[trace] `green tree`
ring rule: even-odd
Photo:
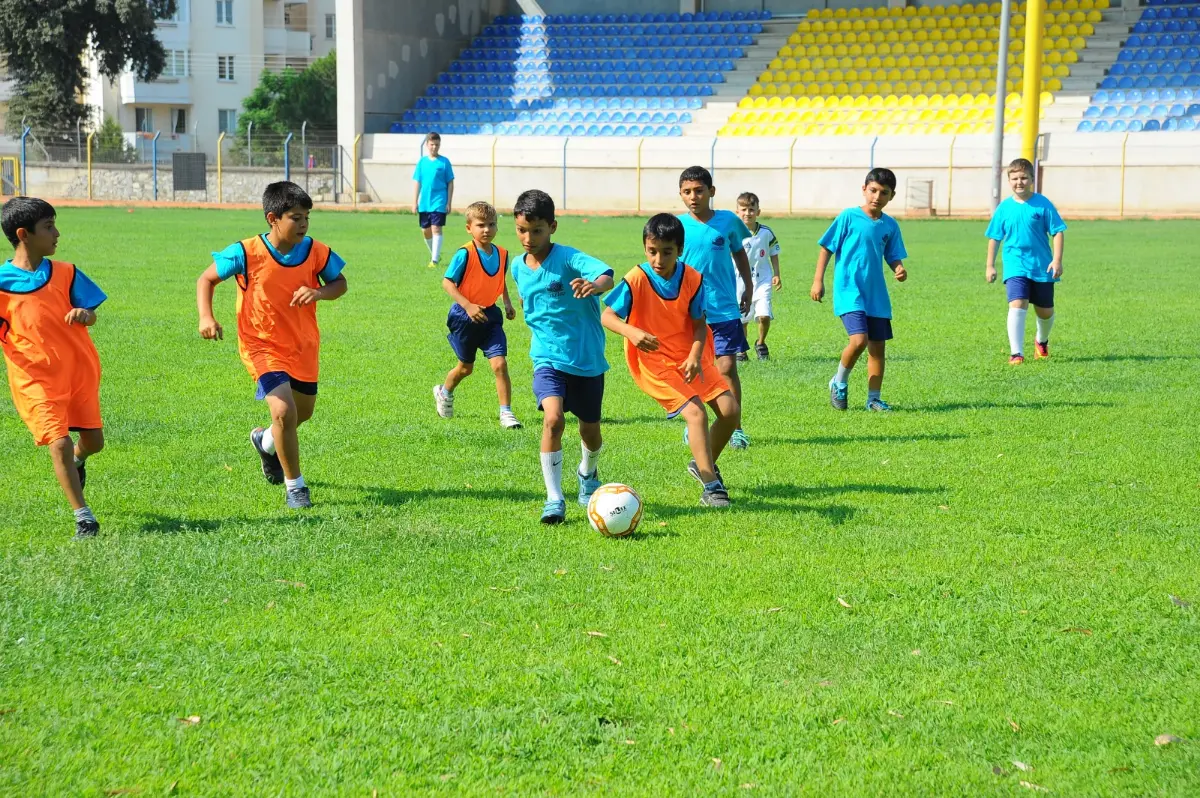
[[[97,132],[93,140],[93,157],[95,161],[102,163],[133,163],[137,157],[137,152],[126,140],[120,124],[111,116],[106,114],[103,123]]]
[[[302,125],[307,121],[310,137],[314,131],[335,129],[337,121],[336,96],[336,52],[331,53],[314,61],[308,68],[298,72],[289,67],[277,73],[265,70],[261,73],[259,85],[243,101],[243,108],[238,118],[238,130],[230,150],[231,163],[247,164],[247,131],[255,142],[252,163],[256,166],[277,166],[282,164],[282,138],[291,132],[299,136]],[[300,154],[298,140],[293,152],[293,165],[298,165]]]
[[[165,51],[155,34],[157,19],[174,15],[177,0],[0,0],[0,50],[14,84],[8,117],[10,130],[25,117],[26,123],[40,130],[73,128],[87,111],[78,101],[87,83],[86,55],[91,47],[102,75],[112,80],[128,67],[142,80],[154,80],[165,66]]]

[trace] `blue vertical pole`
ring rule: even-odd
[[[157,157],[158,153],[158,141],[162,131],[156,131],[152,141],[152,172],[153,200],[157,202],[158,196],[158,161]]]
[[[290,143],[293,137],[293,133],[289,132],[283,144],[284,156],[284,177],[285,181],[290,181]]]
[[[31,128],[26,125],[21,136],[20,143],[21,171],[21,191],[23,196],[28,196],[27,168],[26,145],[26,139],[31,133]]]

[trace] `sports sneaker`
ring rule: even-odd
[[[1024,358],[1021,354],[1010,355],[1009,365],[1020,365],[1024,363]]]
[[[434,269],[438,267],[438,262],[434,260],[432,260],[428,263],[427,268],[432,269]]]
[[[847,409],[848,405],[848,385],[831,380],[829,385],[830,389],[830,404],[834,409],[843,411]]]
[[[1049,358],[1050,354],[1048,348],[1048,341],[1044,342],[1035,341],[1036,359],[1042,359]]]
[[[586,476],[576,473],[579,484],[578,499],[578,503],[583,506],[587,506],[592,495],[601,485],[597,469],[593,471],[591,475]]]
[[[500,426],[504,429],[521,429],[522,425],[511,410],[500,410],[499,419]]]
[[[297,488],[286,490],[286,501],[288,509],[297,509],[312,508],[312,503],[308,486]]]
[[[763,361],[769,360],[769,349],[765,343],[755,343],[755,349],[758,360]]]
[[[541,518],[541,523],[547,525],[562,524],[565,520],[565,514],[566,504],[565,500],[549,500],[544,505]]]
[[[705,484],[702,478],[695,460],[693,459],[688,463],[687,470],[688,474],[703,485]],[[723,482],[723,478],[718,466],[714,463],[714,472],[717,480]]]
[[[747,352],[737,352],[735,356],[736,362],[748,362],[749,358]]]
[[[700,499],[700,504],[704,506],[718,508],[725,508],[730,507],[731,503],[726,489],[722,486],[715,488],[705,488],[702,493]]]
[[[454,399],[452,394],[446,393],[443,385],[440,384],[433,387],[433,392],[437,413],[440,417],[448,419],[453,417],[453,405]]]
[[[734,431],[731,437],[728,445],[732,448],[742,450],[749,448],[750,442],[743,430],[739,428]]]
[[[78,477],[80,484],[81,490],[86,487],[87,476],[86,469],[86,460],[77,466]]]
[[[94,538],[97,536],[100,528],[98,522],[94,520],[89,519],[85,520],[76,520],[76,532],[72,539],[76,540],[82,540]]]
[[[865,408],[869,411],[878,412],[891,412],[892,408],[885,402],[882,399],[874,398],[868,401]]]
[[[262,446],[262,439],[265,432],[264,428],[259,427],[252,430],[250,434],[250,440],[254,449],[260,455],[262,472],[266,480],[271,484],[277,485],[284,483],[284,475],[281,464],[276,454],[267,453]]]

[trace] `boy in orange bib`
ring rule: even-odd
[[[703,485],[701,505],[727,508],[731,503],[716,462],[740,422],[740,407],[728,384],[716,368],[712,335],[707,324],[702,277],[696,270],[679,260],[685,241],[684,225],[677,217],[664,213],[652,217],[642,230],[647,262],[631,270],[606,298],[602,321],[605,328],[626,337],[625,357],[634,382],[665,409],[669,417],[682,415],[688,426],[688,442],[694,458],[688,465],[688,473]],[[712,408],[717,416],[710,429],[705,404]]]
[[[443,289],[454,301],[447,316],[448,340],[459,362],[448,372],[444,382],[433,387],[436,411],[443,418],[453,418],[454,389],[473,372],[477,353],[482,351],[494,374],[499,402],[499,423],[503,429],[520,429],[521,425],[511,409],[512,388],[507,365],[507,340],[503,327],[504,318],[515,320],[515,310],[510,299],[507,282],[509,263],[508,251],[492,243],[497,231],[497,213],[490,203],[479,201],[466,208],[466,227],[473,240],[456,252],[443,278]],[[503,298],[504,308],[503,316],[497,305],[498,298]]]
[[[311,507],[310,493],[301,474],[297,428],[313,415],[317,395],[320,339],[315,302],[336,299],[347,293],[347,283],[342,271],[346,263],[326,245],[307,236],[312,200],[300,186],[286,181],[269,184],[263,194],[263,208],[270,231],[213,253],[214,262],[196,282],[200,336],[213,341],[223,339],[223,329],[213,316],[212,299],[216,284],[235,277],[239,291],[236,300],[239,355],[257,384],[256,398],[266,400],[273,421],[269,428],[256,428],[250,432],[250,442],[260,458],[263,474],[270,484],[286,484],[286,505],[293,509]]]
[[[57,249],[56,210],[48,203],[37,198],[17,197],[6,202],[0,214],[0,227],[15,249],[13,258],[0,265],[0,340],[15,408],[33,436],[37,446],[48,446],[57,478],[75,513],[76,540],[94,537],[99,532],[99,523],[85,501],[86,459],[103,448],[104,443],[99,401],[100,361],[87,329],[97,321],[95,310],[107,296],[74,265],[48,259]],[[74,430],[80,434],[77,443],[69,434]]]

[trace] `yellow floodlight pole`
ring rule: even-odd
[[[798,138],[794,138],[789,150],[788,179],[789,184],[788,189],[788,211],[789,215],[793,213],[794,189],[794,151],[798,142]]]
[[[1039,133],[1040,99],[1042,76],[1043,40],[1044,33],[1043,16],[1043,5],[1046,0],[1028,0],[1026,11],[1025,52],[1023,79],[1022,118],[1022,157],[1032,162],[1036,161],[1037,141]]]
[[[89,201],[93,199],[93,156],[92,143],[95,132],[89,133],[86,140],[87,156],[87,175],[88,197]]]
[[[358,203],[359,159],[360,145],[363,134],[359,133],[355,138],[353,144],[353,178],[352,182],[353,202],[353,206],[356,210]]]

